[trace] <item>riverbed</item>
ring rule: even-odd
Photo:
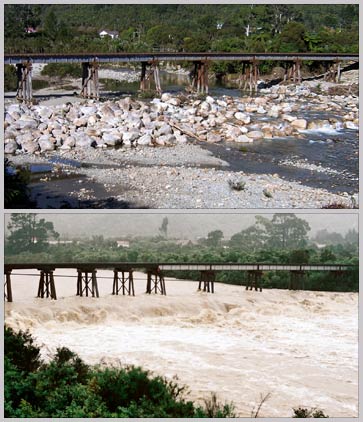
[[[113,273],[109,271],[97,271],[100,298],[76,297],[76,277],[75,270],[55,270],[55,278],[58,300],[35,299],[38,278],[22,275],[31,271],[16,271],[12,278],[14,303],[5,303],[5,322],[15,329],[30,330],[41,349],[43,359],[49,359],[57,347],[65,346],[76,352],[89,364],[103,363],[109,365],[138,365],[169,378],[177,375],[180,383],[190,386],[190,398],[201,402],[214,391],[221,401],[233,402],[239,417],[250,417],[252,409],[259,403],[261,395],[272,394],[260,411],[260,417],[292,417],[292,407],[318,407],[331,417],[358,417],[358,295],[353,293],[295,291],[269,289],[262,292],[247,291],[241,286],[234,286],[217,283],[213,294],[197,291],[198,283],[186,280],[166,279],[167,296],[145,294],[146,274],[135,273],[135,297],[111,295]]]
[[[29,145],[29,139],[9,139],[10,150],[16,153],[9,159],[16,164],[28,166],[33,174],[30,186],[32,199],[38,208],[264,208],[318,208],[330,206],[356,207],[358,200],[358,98],[353,95],[341,96],[314,93],[312,83],[294,87],[273,87],[254,95],[216,84],[211,86],[211,95],[204,101],[189,99],[182,92],[189,78],[184,74],[170,74],[163,72],[162,85],[172,93],[161,99],[135,101],[136,109],[157,110],[156,124],[173,125],[171,135],[159,135],[148,117],[142,117],[144,126],[136,140],[117,142],[117,138],[133,128],[135,117],[131,109],[131,129],[118,128],[115,124],[97,129],[97,119],[85,129],[77,128],[89,133],[97,148],[76,148],[63,145],[67,126],[59,127],[60,138],[52,137],[52,129],[45,129],[40,133],[43,144],[39,147],[30,146],[32,153],[22,153]],[[100,104],[62,96],[39,97],[42,114],[44,108],[64,114],[64,101],[72,99],[72,116],[76,116],[73,110],[113,107],[136,93],[137,83],[120,80],[121,91],[108,92]],[[243,182],[246,188],[240,193],[230,188],[232,182]],[[105,131],[115,145],[111,146],[100,137]],[[189,130],[186,137],[183,131],[184,122]],[[331,84],[322,87],[328,91]],[[11,136],[17,135],[7,129]],[[74,117],[68,124],[73,125]]]

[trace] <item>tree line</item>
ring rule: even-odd
[[[142,237],[131,239],[128,247],[120,247],[115,239],[106,239],[101,235],[65,244],[58,242],[60,238],[52,223],[33,214],[12,214],[8,227],[9,232],[5,241],[5,259],[6,263],[89,262],[149,262],[178,263],[189,262],[212,263],[249,263],[304,264],[313,263],[358,265],[358,232],[352,228],[344,236],[335,232],[318,231],[316,235],[317,243],[307,237],[310,230],[308,222],[294,214],[276,214],[270,219],[258,215],[254,224],[236,233],[225,241],[222,230],[214,230],[196,242],[182,242],[177,239],[168,238],[168,220],[164,218],[156,235],[152,237]],[[334,278],[330,273],[318,272],[310,273],[305,282],[305,288],[315,290],[358,291],[358,271],[346,272],[343,279]],[[271,288],[287,288],[289,281],[289,272],[265,272],[263,278],[263,286]],[[217,273],[217,281],[235,284],[245,284],[245,273],[223,271]],[[167,275],[186,279],[199,280],[199,273],[191,271],[168,272]]]
[[[184,5],[165,4],[145,5],[105,5],[101,4],[87,5],[19,5],[6,4],[5,9],[4,31],[5,32],[5,53],[26,52],[63,52],[67,53],[86,52],[139,52],[157,49],[176,51],[193,51],[296,52],[358,52],[358,5],[351,4],[311,5],[259,4],[231,5]],[[99,32],[103,29],[116,31],[120,34],[117,39],[106,38],[100,39]],[[25,28],[33,28],[36,32],[27,33]]]

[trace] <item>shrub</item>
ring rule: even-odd
[[[41,70],[41,75],[46,76],[63,78],[64,77],[68,77],[81,78],[82,74],[81,68],[79,64],[65,63],[49,63]]]
[[[12,329],[5,327],[5,359],[4,363],[5,381],[4,402],[5,416],[10,418],[49,417],[59,418],[126,417],[148,417],[158,418],[165,417],[230,417],[234,416],[232,406],[218,403],[215,396],[211,401],[206,401],[205,407],[197,407],[190,401],[183,399],[187,391],[185,386],[179,386],[175,380],[170,381],[160,376],[155,376],[139,367],[112,368],[89,367],[75,353],[64,347],[58,348],[51,362],[45,364],[40,361],[38,348],[33,345],[33,340],[29,333],[15,333]]]
[[[313,408],[314,409],[300,408],[293,409],[294,413],[293,419],[294,418],[329,418],[329,416],[324,414],[322,410]]]

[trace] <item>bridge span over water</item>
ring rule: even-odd
[[[111,262],[107,263],[58,263],[4,264],[5,277],[4,290],[4,299],[9,302],[13,302],[11,275],[17,270],[36,270],[37,274],[15,274],[25,276],[39,275],[37,297],[57,299],[56,291],[55,278],[65,277],[61,275],[54,276],[55,269],[74,269],[77,280],[76,287],[76,295],[81,296],[99,297],[97,277],[97,270],[113,270],[113,280],[112,295],[135,295],[133,274],[136,269],[145,272],[147,277],[146,288],[145,292],[166,295],[165,274],[169,272],[195,271],[200,273],[198,289],[214,294],[214,285],[217,273],[221,271],[231,271],[246,272],[247,276],[246,285],[246,290],[262,291],[261,279],[264,272],[271,271],[284,271],[290,273],[289,289],[297,290],[304,289],[304,277],[310,272],[330,272],[337,280],[348,271],[356,271],[358,266],[341,264],[281,264],[259,263],[137,263]]]
[[[235,52],[231,53],[219,52],[166,52],[160,53],[108,53],[56,54],[28,53],[4,54],[4,64],[13,64],[17,65],[18,87],[17,98],[31,101],[32,96],[31,87],[31,77],[32,63],[78,63],[82,65],[82,85],[81,96],[88,98],[99,98],[99,88],[98,71],[100,63],[141,63],[140,90],[144,91],[151,88],[150,81],[153,76],[156,91],[161,92],[159,69],[159,62],[191,62],[194,66],[191,76],[190,89],[203,93],[208,93],[209,86],[208,81],[208,65],[214,61],[238,61],[243,65],[240,77],[240,89],[257,90],[259,75],[259,63],[266,61],[277,61],[285,67],[284,81],[301,82],[301,65],[303,61],[317,61],[325,66],[325,78],[336,81],[340,80],[342,62],[354,62],[358,67],[359,59],[359,54],[330,53],[249,53]]]

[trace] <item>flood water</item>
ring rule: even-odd
[[[318,407],[331,417],[358,417],[358,295],[354,293],[292,291],[271,289],[261,292],[247,291],[241,286],[216,284],[214,295],[197,291],[197,282],[166,279],[167,296],[145,294],[146,274],[135,273],[135,297],[111,295],[113,273],[109,271],[97,271],[100,298],[76,297],[76,270],[63,270],[55,271],[55,278],[58,300],[36,299],[38,276],[27,276],[23,274],[35,274],[34,270],[13,271],[13,303],[5,303],[5,319],[7,324],[16,329],[29,329],[42,349],[42,355],[46,360],[58,347],[65,346],[78,353],[87,363],[94,364],[102,361],[106,364],[135,364],[170,378],[177,374],[180,383],[190,386],[190,398],[200,402],[214,391],[222,401],[234,401],[238,416],[250,418],[252,409],[259,402],[261,394],[272,393],[260,413],[260,417],[292,417],[292,407]]]

